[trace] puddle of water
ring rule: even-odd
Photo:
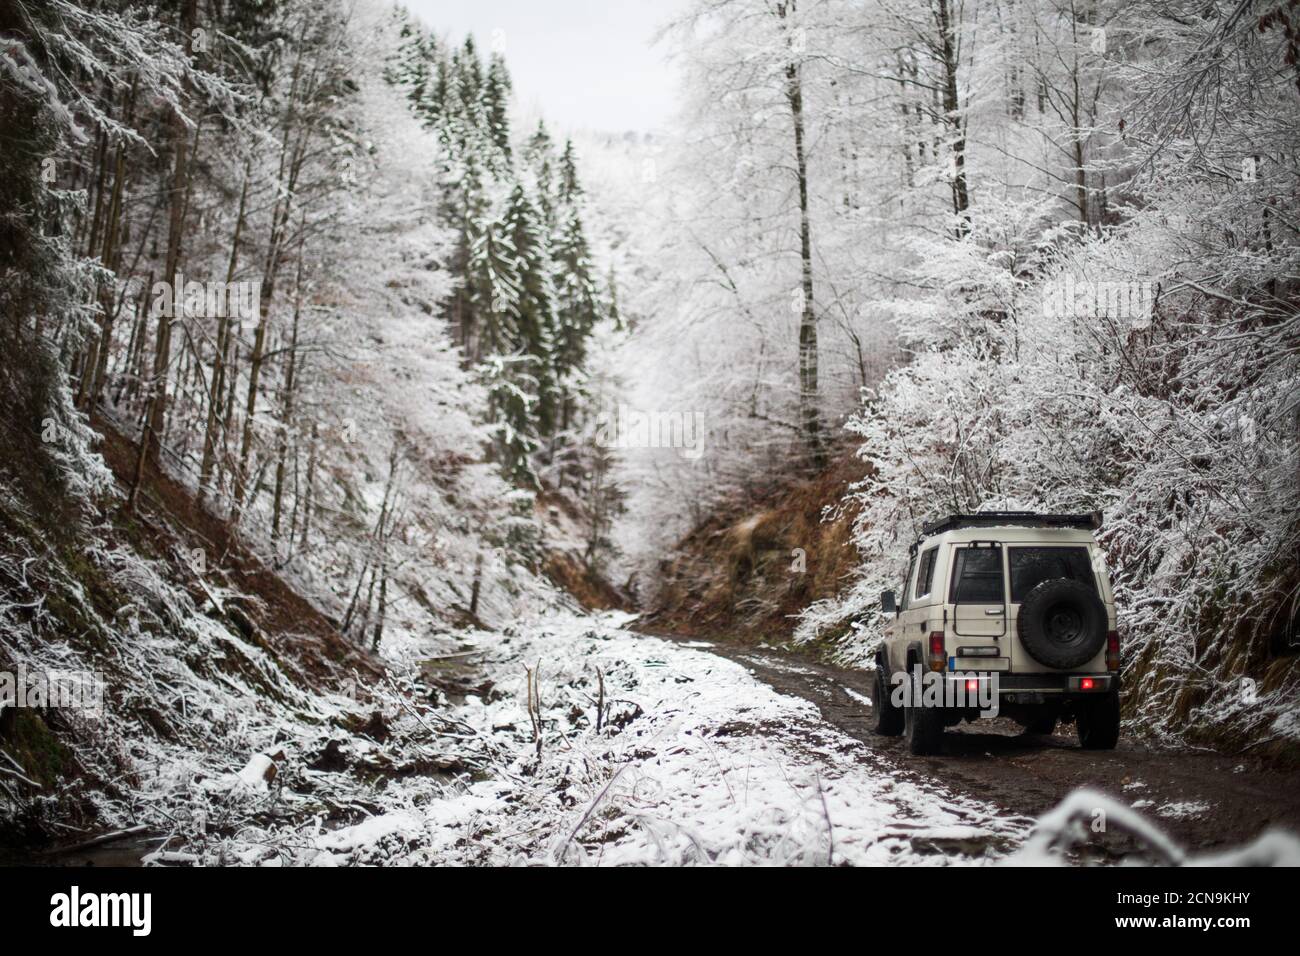
[[[6,849],[0,851],[0,864],[11,866],[66,867],[140,867],[144,856],[154,850],[164,837],[147,834],[139,834],[106,844],[76,850],[47,852]]]

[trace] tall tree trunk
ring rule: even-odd
[[[482,578],[483,556],[481,550],[476,553],[474,574],[472,584],[470,605],[469,608],[471,617],[477,618],[481,592]]]
[[[292,426],[294,413],[298,338],[302,298],[303,252],[304,222],[300,222],[299,235],[298,259],[295,280],[295,298],[289,345],[287,351],[288,363],[285,375],[282,418],[277,450],[277,457],[275,474],[271,536],[273,542],[277,540],[280,529],[288,447],[289,430]]]
[[[818,392],[818,350],[817,321],[814,300],[809,203],[809,185],[805,146],[805,129],[800,65],[793,59],[786,66],[786,94],[792,117],[794,154],[799,198],[802,307],[799,330],[799,402],[801,426],[813,466],[820,467],[825,460]],[[778,14],[783,20],[795,10],[794,1],[777,4]],[[788,38],[787,45],[793,46]]]
[[[1072,73],[1073,95],[1071,106],[1073,129],[1071,137],[1074,165],[1076,203],[1081,224],[1086,228],[1089,223],[1089,207],[1085,160],[1085,134],[1081,126],[1080,103],[1080,92],[1077,65]]]
[[[259,319],[249,360],[249,381],[239,454],[235,474],[234,500],[231,511],[231,523],[239,522],[247,491],[246,480],[256,411],[258,390],[272,301],[281,260],[284,235],[293,207],[295,189],[312,131],[310,127],[302,131],[296,144],[290,149],[292,122],[286,117],[281,146],[280,168],[277,177],[277,199],[272,211],[272,224],[262,287]],[[294,102],[299,80],[295,74],[290,101]]]
[[[942,86],[942,101],[950,138],[953,159],[952,188],[953,207],[958,219],[956,230],[959,239],[969,234],[969,196],[966,169],[966,148],[965,123],[961,112],[958,91],[958,57],[955,35],[956,25],[953,20],[949,0],[936,0],[935,15],[940,35],[939,52],[943,71]]]
[[[315,474],[318,449],[317,443],[318,435],[318,424],[313,417],[309,441],[308,458],[304,492],[302,526],[300,541],[301,548],[306,549],[309,544],[309,540],[313,507]]]
[[[216,455],[216,439],[223,404],[227,357],[234,332],[232,320],[226,316],[219,321],[211,391],[209,400],[198,486],[198,498],[201,503],[204,499]],[[237,269],[239,244],[245,221],[251,167],[246,163],[239,205],[228,264],[226,279],[227,284],[233,282]]]
[[[185,122],[178,108],[171,117],[171,138],[174,151],[174,161],[169,199],[169,227],[165,273],[166,281],[175,282],[180,263],[188,182],[188,130]],[[171,327],[174,320],[161,315],[159,319],[150,396],[149,425],[145,433],[149,441],[147,448],[149,456],[157,460],[166,417],[166,398],[171,352]],[[183,0],[180,11],[180,33],[187,43],[192,34],[197,16],[197,0]]]
[[[372,650],[378,652],[382,640],[387,608],[388,564],[386,546],[385,542],[384,558],[381,565],[379,594],[376,621],[373,632]]]

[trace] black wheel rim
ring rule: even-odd
[[[1065,604],[1059,604],[1049,608],[1044,621],[1044,631],[1049,640],[1059,645],[1070,646],[1081,643],[1085,635],[1084,616],[1076,606]]]

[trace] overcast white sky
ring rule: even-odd
[[[458,41],[472,31],[484,55],[491,49],[494,36],[500,39],[514,81],[517,105],[526,112],[539,111],[555,129],[590,129],[613,132],[664,128],[675,108],[675,72],[665,60],[663,47],[650,47],[655,30],[685,4],[683,0],[403,0],[403,4],[439,34],[448,34]]]

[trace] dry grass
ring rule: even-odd
[[[811,602],[835,595],[847,582],[859,559],[851,540],[853,513],[843,512],[826,521],[826,510],[838,505],[849,485],[864,476],[864,466],[846,449],[840,449],[829,466],[813,477],[775,481],[747,499],[729,502],[682,540],[675,555],[661,564],[659,586],[646,615],[650,624],[671,632],[707,637],[733,638],[748,642],[783,642],[792,635],[795,616]]]

